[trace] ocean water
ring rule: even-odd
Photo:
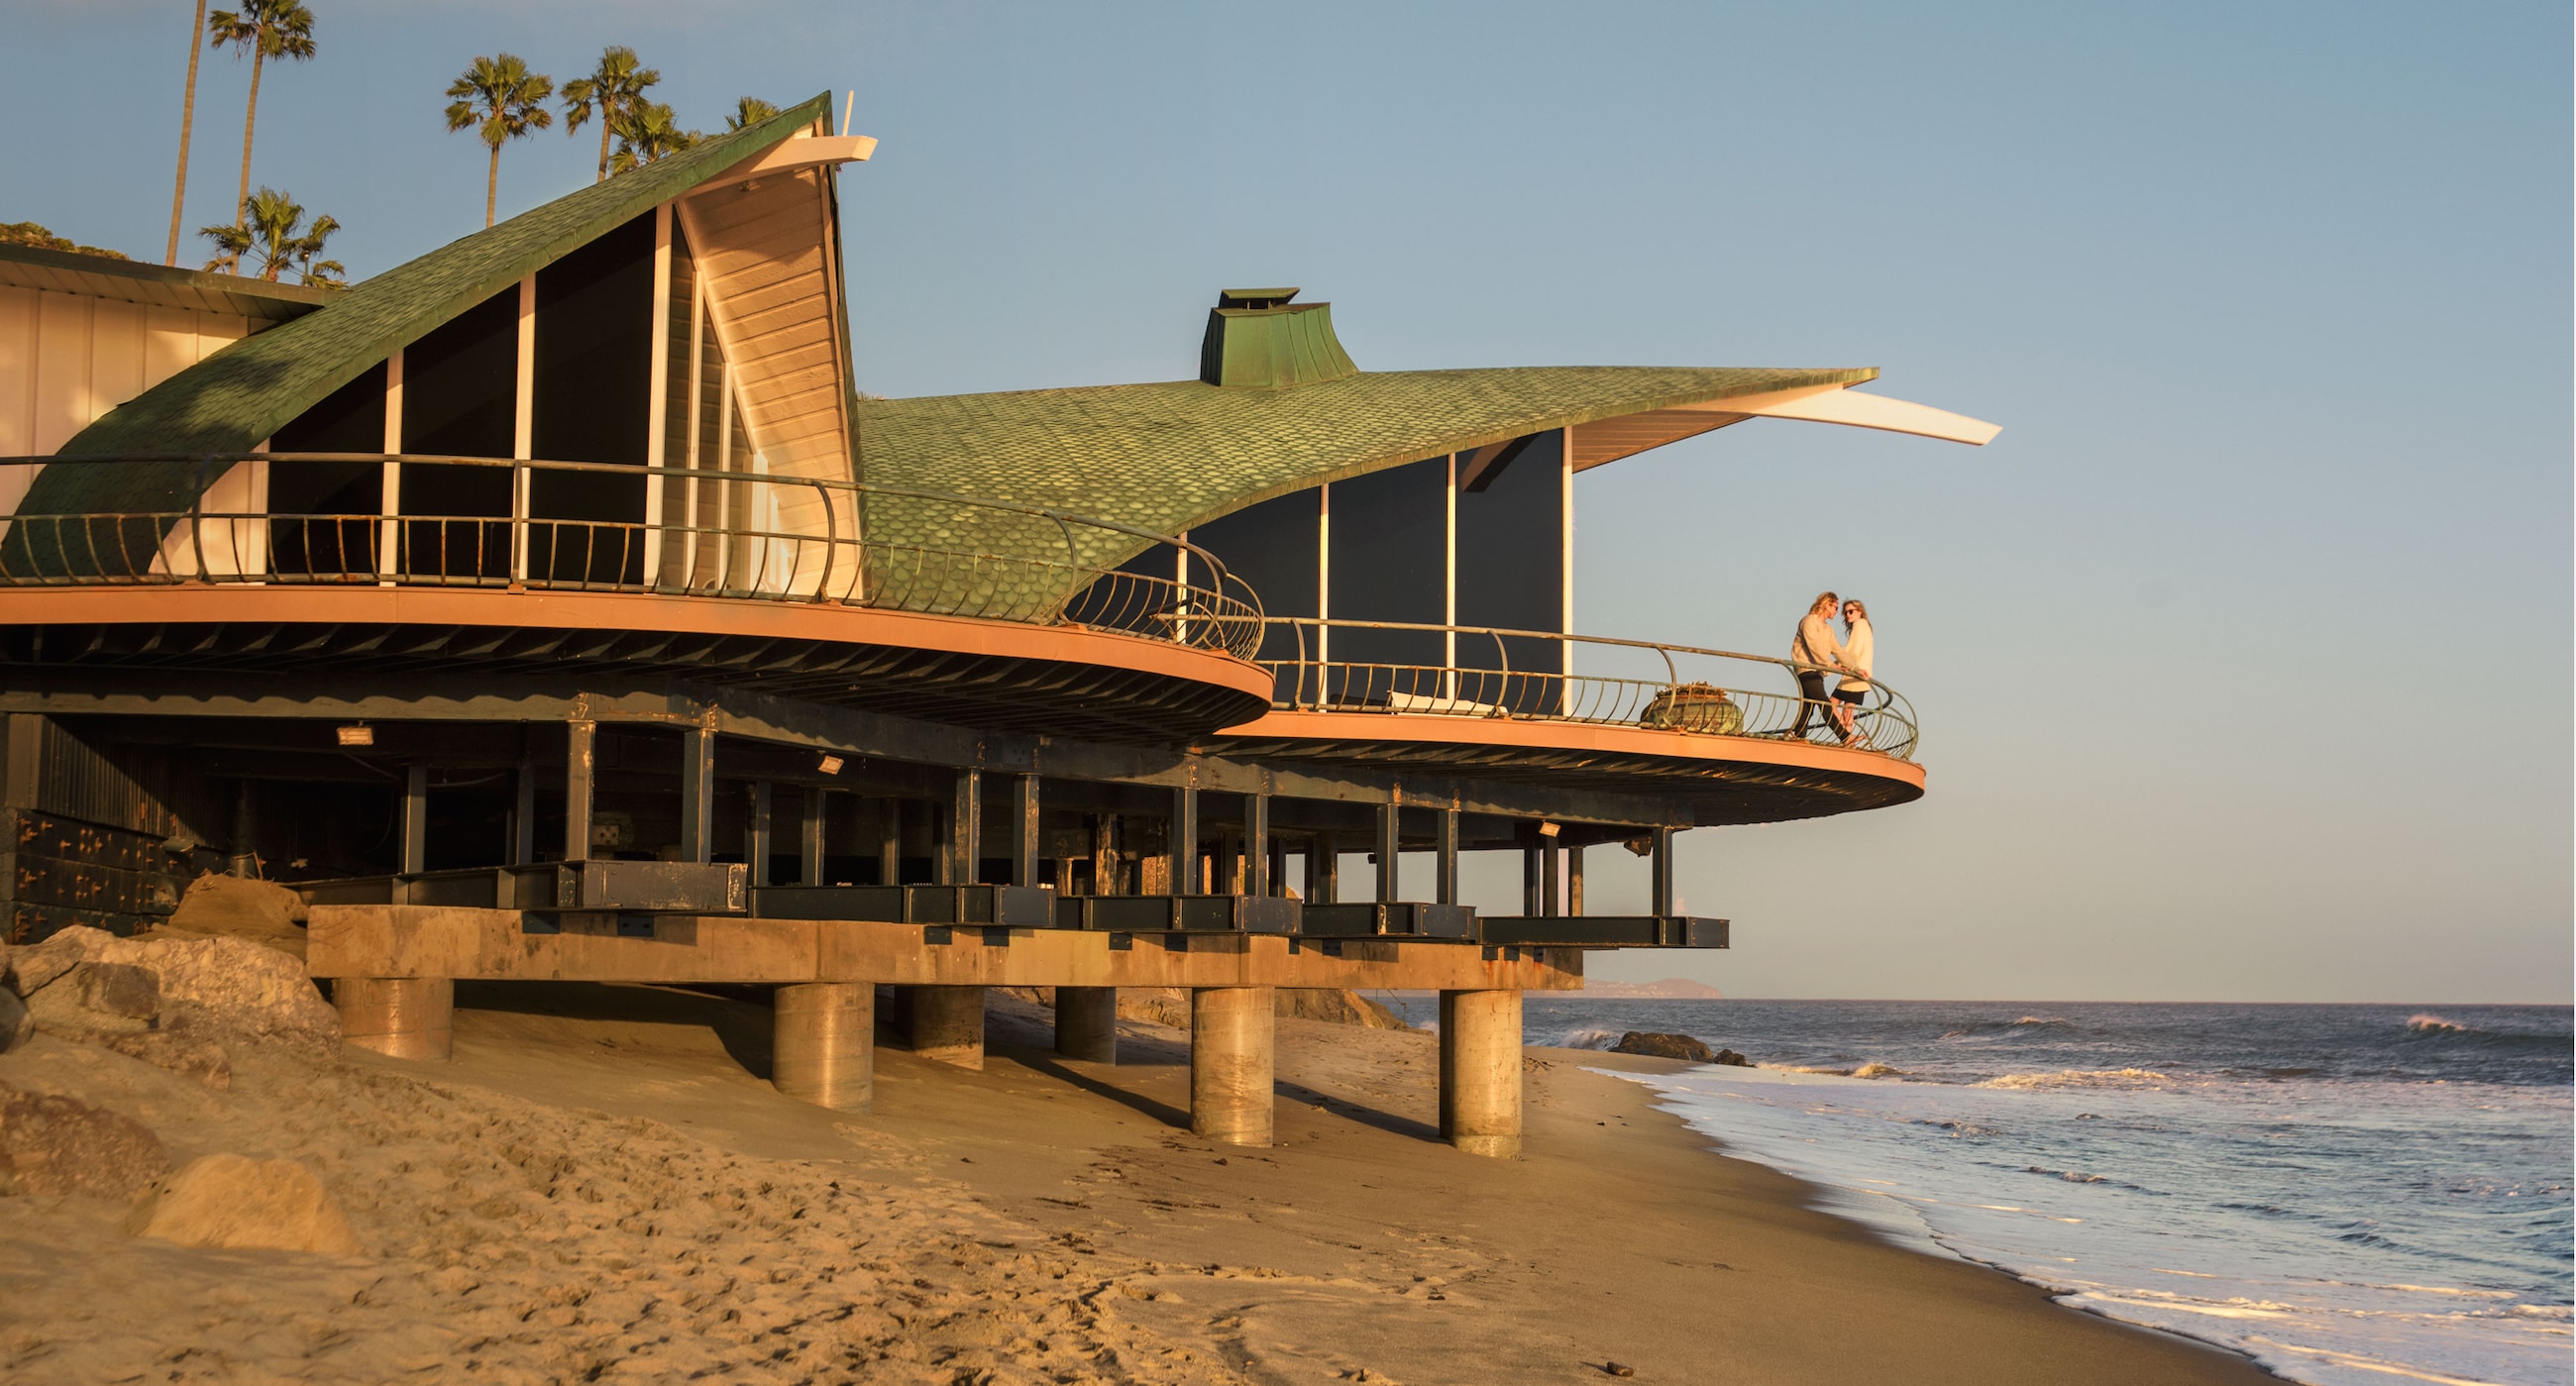
[[[2049,1289],[2065,1304],[2239,1349],[2291,1380],[2339,1386],[2415,1381],[2533,1386],[2571,1381],[2571,1014],[2568,1007],[1657,1001],[1595,1001],[1531,995],[1525,1011],[1529,1043],[1604,1048],[1627,1029],[1686,1033],[1748,1055],[1760,1068],[1707,1067],[1651,1080],[1667,1107],[1729,1150],[1821,1185],[1831,1208],[1917,1246],[1989,1264]]]

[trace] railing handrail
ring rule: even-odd
[[[677,534],[721,533],[821,545],[822,571],[810,594],[813,600],[873,605],[869,596],[831,595],[832,568],[843,545],[1084,573],[1175,593],[1162,638],[1174,644],[1216,644],[1241,658],[1251,655],[1264,621],[1259,595],[1212,553],[1185,538],[1108,518],[1021,501],[972,496],[929,488],[769,472],[543,459],[514,459],[427,453],[226,451],[221,450],[0,456],[0,467],[74,467],[163,463],[189,466],[195,480],[189,494],[160,509],[0,512],[0,527],[16,528],[22,522],[155,522],[159,533],[189,524],[195,580],[214,580],[204,551],[204,526],[213,521],[485,522],[511,525],[510,579],[524,581],[524,532],[530,525],[648,530]],[[509,514],[453,516],[356,511],[343,515],[258,509],[208,510],[208,490],[232,465],[245,462],[481,468],[513,474]],[[528,473],[591,473],[643,482],[658,478],[809,490],[822,499],[824,533],[816,534],[660,520],[608,520],[536,514]],[[1065,546],[1061,557],[993,552],[844,533],[834,496],[912,500],[1022,517],[1048,525]],[[1180,550],[1203,567],[1205,585],[1188,576],[1130,572],[1084,554],[1073,533],[1077,527]],[[113,581],[119,574],[66,572],[49,576],[47,585],[78,585],[83,576]],[[1084,587],[1067,590],[1052,619],[1079,620],[1068,612]],[[651,581],[590,585],[663,586]],[[388,573],[386,579],[398,582],[418,574]]]
[[[1829,674],[1858,679],[1877,695],[1877,705],[1855,714],[1890,721],[1903,731],[1892,745],[1874,747],[1908,760],[1919,743],[1919,727],[1909,699],[1876,675],[1841,666],[1674,643],[1564,632],[1447,624],[1291,616],[1265,618],[1264,626],[1289,626],[1295,633],[1298,653],[1294,659],[1261,659],[1267,665],[1388,674],[1386,693],[1396,692],[1394,674],[1440,673],[1445,693],[1408,695],[1457,705],[1474,702],[1456,694],[1463,678],[1500,679],[1507,690],[1515,679],[1534,687],[1558,683],[1666,690],[1677,695],[1687,686],[1673,656],[1684,655],[1770,665],[1797,674]],[[1495,669],[1450,664],[1316,658],[1307,654],[1307,627],[1367,629],[1492,637],[1503,667]],[[1665,661],[1665,679],[1555,670],[1514,670],[1509,667],[1506,642],[1514,638],[1654,651]],[[1555,710],[1517,706],[1509,715],[1568,721],[1620,723],[1650,709],[1625,709],[1614,717],[1574,711],[1562,704]],[[1802,695],[1713,686],[1729,694],[1796,704],[1813,702]],[[1273,703],[1300,709],[1306,705],[1306,675],[1299,674],[1294,698]],[[1316,707],[1324,706],[1326,681],[1318,675]],[[1563,703],[1577,701],[1569,690]]]

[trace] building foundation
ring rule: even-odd
[[[854,983],[822,983],[780,986],[775,995],[772,1083],[785,1096],[837,1110],[864,1113],[872,1109],[875,994],[873,985]]]
[[[1223,1143],[1248,1146],[1270,1146],[1274,1132],[1274,1070],[1275,1048],[1274,989],[1270,987],[1195,988],[1191,1000],[1191,1121],[1194,1134]]]
[[[1523,997],[1519,990],[1443,990],[1439,1002],[1439,1114],[1441,1135],[1464,1153],[1497,1158],[1515,1158],[1521,1149]]]
[[[985,1032],[984,988],[980,986],[924,985],[911,988],[910,1013],[911,1049],[925,1058],[974,1071],[984,1068]]]
[[[454,982],[445,978],[385,978],[341,977],[334,981],[333,993],[346,1043],[395,1058],[445,1060],[451,1057]]]
[[[1056,1052],[1066,1058],[1109,1065],[1117,1063],[1116,988],[1096,986],[1060,986],[1055,989]]]

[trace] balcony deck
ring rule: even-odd
[[[1920,734],[1910,702],[1876,679],[1845,743],[1830,718],[1831,705],[1807,704],[1804,730],[1794,662],[1686,646],[1539,632],[1337,620],[1273,619],[1261,654],[1274,679],[1271,710],[1200,743],[1207,750],[1252,758],[1408,768],[1570,787],[1648,791],[1687,801],[1699,825],[1754,823],[1820,816],[1910,802],[1925,793],[1926,771],[1913,760]],[[1404,664],[1336,659],[1332,645],[1355,640],[1412,639],[1449,657],[1441,663]],[[1586,671],[1576,661],[1620,661],[1661,678]]]

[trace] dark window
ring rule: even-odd
[[[653,294],[654,217],[648,213],[584,245],[537,273],[532,396],[532,452],[541,460],[643,465],[654,421],[649,412]],[[531,477],[530,517],[566,522],[529,525],[529,577],[559,582],[634,583],[642,579],[646,493],[645,478],[541,471]]]
[[[513,285],[405,347],[401,442],[405,453],[509,459],[515,438],[519,290]],[[510,515],[513,483],[509,468],[405,464],[400,477],[399,503],[402,514],[424,518],[406,521],[402,529],[402,569],[415,577],[442,576],[463,581],[506,579],[510,571],[508,525],[474,519]]]
[[[1564,629],[1563,592],[1564,487],[1562,430],[1539,434],[1478,491],[1461,490],[1458,497],[1456,573],[1458,621],[1462,625],[1554,632]],[[1533,712],[1552,707],[1558,693],[1557,680],[1527,678],[1529,671],[1562,672],[1561,642],[1459,635],[1456,658],[1461,669],[1512,670],[1511,677],[1474,680],[1478,687],[1461,686],[1460,697]]]
[[[1320,495],[1310,489],[1262,502],[1194,528],[1187,537],[1216,557],[1234,577],[1255,592],[1266,615],[1275,619],[1316,616],[1319,596]],[[1300,630],[1282,623],[1268,628],[1258,658],[1291,661],[1298,658]],[[1194,565],[1193,582],[1206,583],[1211,576]],[[1303,632],[1310,658],[1315,636],[1310,628]]]
[[[1334,620],[1443,624],[1446,612],[1446,498],[1449,464],[1445,456],[1331,484],[1329,491],[1329,614]],[[1330,636],[1330,655],[1336,664],[1435,666],[1444,663],[1444,639],[1438,632],[1335,627]],[[1399,676],[1394,691],[1416,692]]]
[[[283,581],[303,577],[336,579],[376,573],[379,526],[374,519],[382,509],[382,464],[345,462],[301,462],[281,459],[269,463],[269,500],[272,573]],[[386,371],[381,363],[364,372],[275,432],[269,445],[274,453],[378,453],[384,442]]]

